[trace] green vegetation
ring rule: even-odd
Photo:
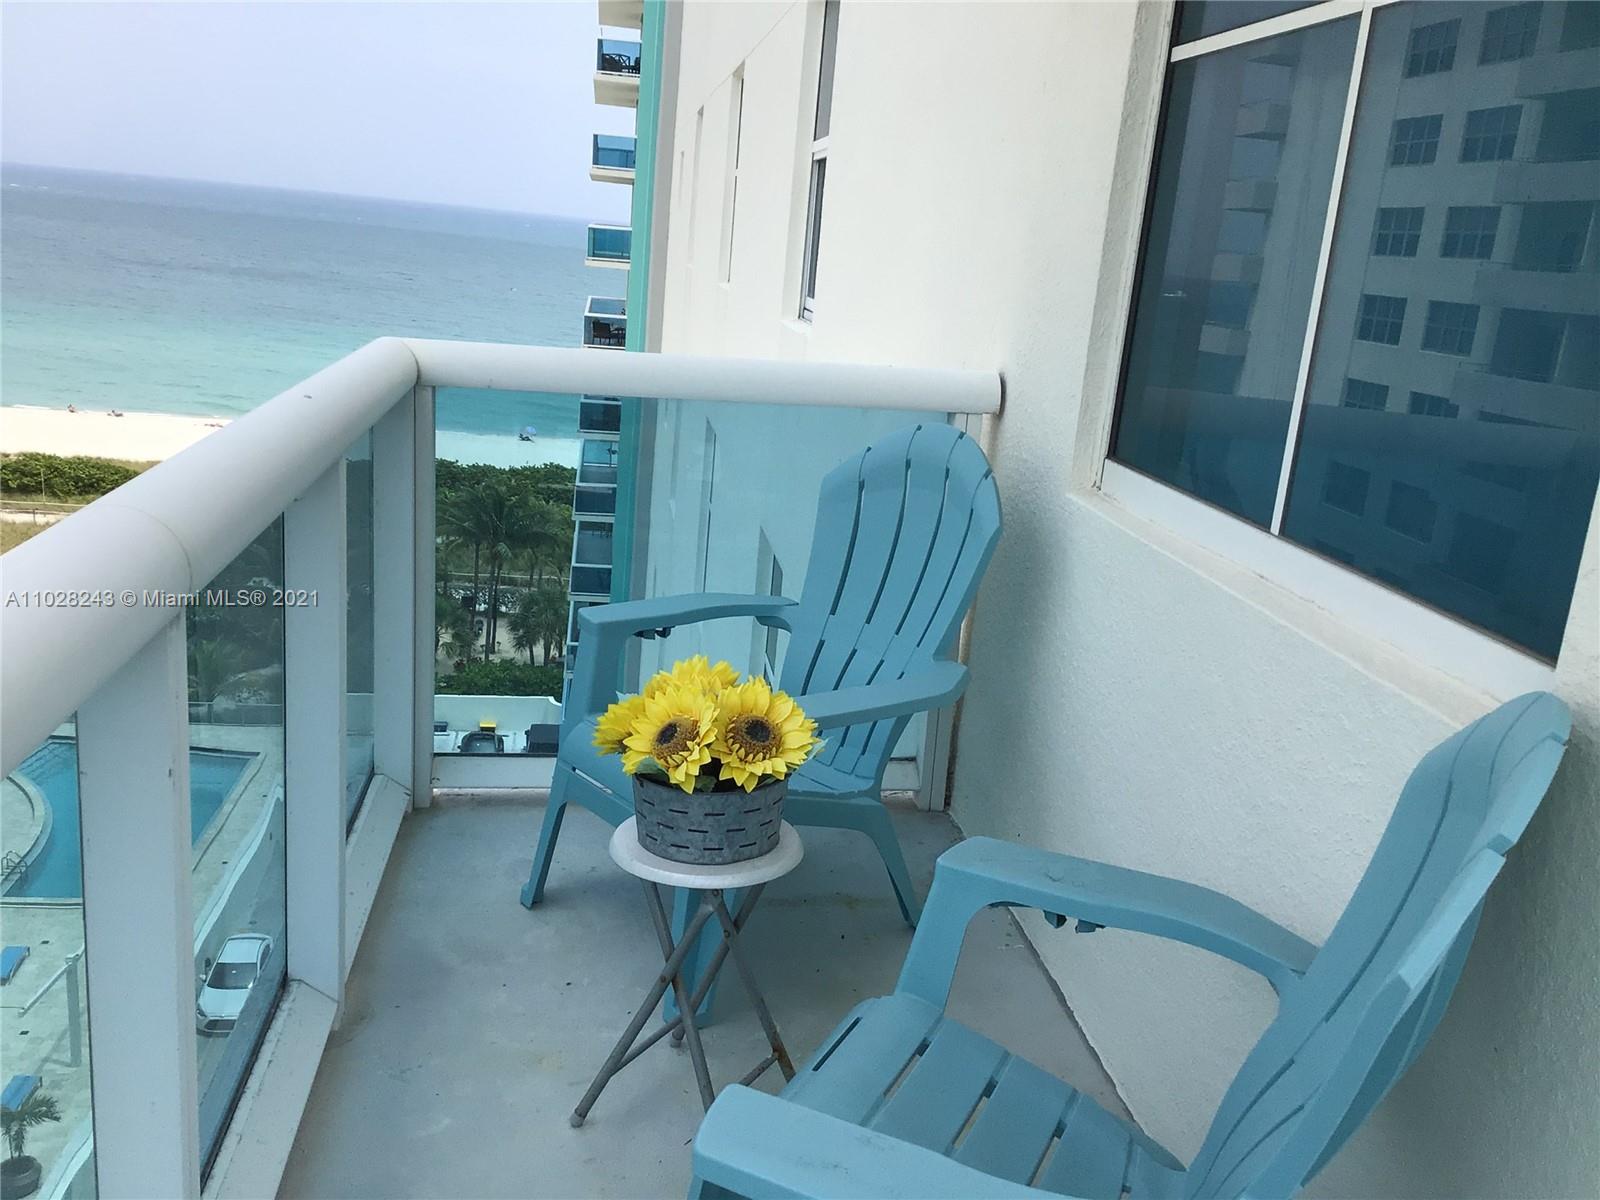
[[[436,645],[461,660],[493,662],[500,639],[502,616],[510,614],[509,630],[515,646],[531,655],[535,645],[543,648],[547,658],[559,654],[564,643],[566,577],[572,551],[573,523],[571,501],[575,470],[557,465],[504,468],[439,460],[436,469],[438,528],[438,590],[445,603],[435,607],[440,619]],[[472,645],[472,614],[483,618],[481,645]],[[450,601],[459,601],[467,619],[464,623],[446,609]],[[546,694],[540,691],[504,694]]]
[[[470,661],[451,674],[437,674],[436,691],[440,694],[458,694],[504,696],[525,696],[544,695],[559,699],[562,691],[563,671],[560,665],[534,665],[510,660]]]
[[[152,463],[78,456],[62,456],[38,452],[23,452],[0,456],[0,493],[9,501],[35,498],[58,502],[86,503],[113,490],[150,467]]]

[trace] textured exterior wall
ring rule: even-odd
[[[1408,770],[1430,745],[1496,701],[1343,625],[1340,615],[1183,542],[1113,504],[1092,488],[1112,413],[1122,315],[1141,217],[1149,129],[1160,84],[1166,9],[1156,4],[845,4],[841,25],[816,322],[809,330],[793,320],[815,66],[816,8],[796,5],[690,5],[686,10],[674,145],[686,154],[674,185],[663,349],[1002,369],[1007,408],[985,431],[1005,504],[1006,534],[979,598],[969,651],[973,678],[958,730],[953,808],[965,829],[1192,879],[1228,891],[1310,938],[1325,936],[1359,878]],[[1553,791],[1493,893],[1457,998],[1426,1055],[1312,1189],[1324,1196],[1592,1196],[1600,1193],[1600,1009],[1593,984],[1600,975],[1600,572],[1593,525],[1558,678],[1577,723],[1572,750]],[[1187,949],[1129,935],[1057,933],[1034,921],[1029,932],[1137,1118],[1179,1154],[1192,1153],[1228,1080],[1273,1010],[1270,990],[1241,969]],[[749,184],[741,177],[733,280],[716,278],[729,77],[743,61]],[[768,430],[719,436],[719,453],[787,455]],[[656,480],[672,477],[659,436]],[[701,155],[692,150],[702,103]]]

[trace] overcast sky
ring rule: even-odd
[[[633,110],[595,106],[592,88],[598,20],[595,0],[504,3],[73,3],[62,0],[5,0],[0,6],[0,156],[9,161],[386,197],[626,222],[629,189],[587,180],[590,138],[594,132],[633,133]]]

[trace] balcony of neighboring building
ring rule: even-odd
[[[641,54],[641,44],[637,41],[612,38],[602,36],[597,39],[594,97],[597,104],[634,108],[638,106]]]
[[[578,429],[584,438],[614,438],[620,434],[622,416],[620,399],[609,397],[583,396],[579,404]]]
[[[584,347],[614,349],[625,349],[627,328],[626,301],[620,298],[590,296],[587,302],[584,315],[583,342]]]
[[[631,230],[630,226],[593,223],[588,226],[586,246],[586,265],[592,267],[629,268],[631,257]]]
[[[590,178],[597,182],[632,184],[635,176],[637,139],[631,136],[600,134],[594,134],[592,141]]]
[[[642,28],[644,0],[599,0],[598,6],[600,23],[604,26],[637,30]]]

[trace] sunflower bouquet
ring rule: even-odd
[[[754,791],[758,786],[782,779],[809,758],[820,745],[815,724],[789,695],[772,689],[760,676],[743,680],[725,660],[712,664],[703,654],[682,660],[651,678],[639,694],[619,699],[598,719],[594,743],[603,754],[620,754],[626,774],[674,786],[686,793],[735,790]]]

